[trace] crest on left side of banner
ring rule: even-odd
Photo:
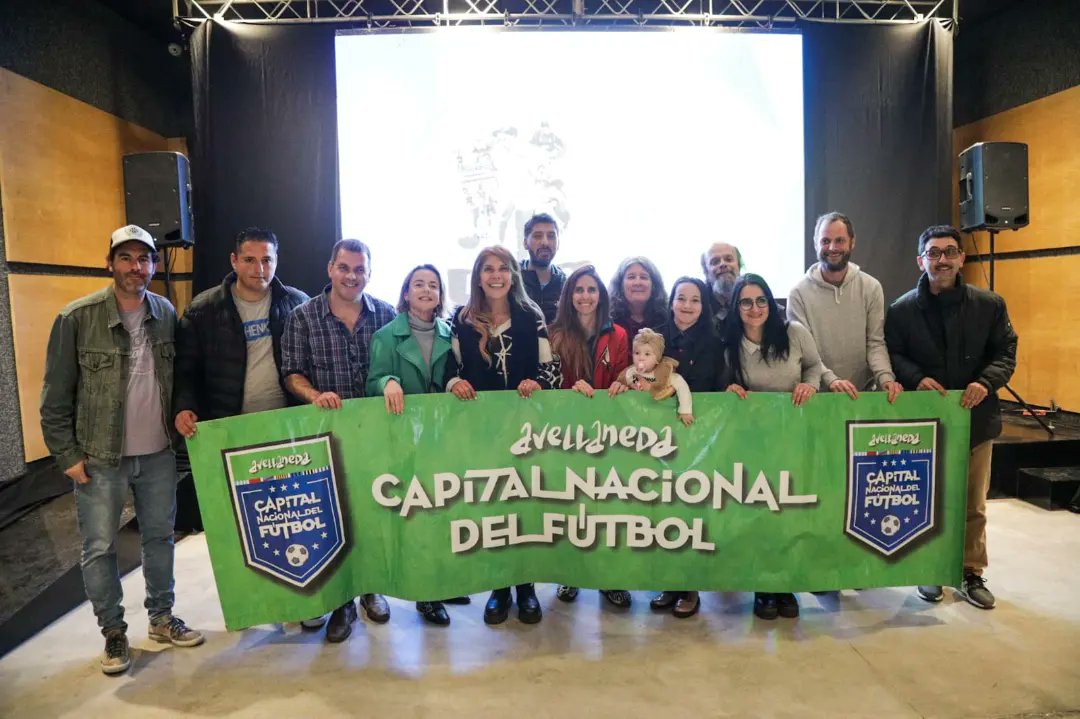
[[[239,531],[247,565],[285,583],[300,588],[307,587],[325,571],[345,546],[345,526],[329,433],[317,436],[222,451]]]

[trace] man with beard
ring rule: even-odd
[[[991,610],[996,600],[981,577],[988,563],[986,544],[986,494],[989,486],[993,437],[999,436],[1002,426],[997,391],[1006,385],[1016,366],[1017,337],[1011,325],[1004,300],[996,293],[966,284],[959,273],[965,259],[958,230],[944,225],[927,228],[919,237],[917,263],[923,272],[916,287],[895,301],[889,309],[885,327],[887,346],[898,378],[907,389],[937,391],[944,395],[948,389],[963,389],[960,405],[971,410],[967,511],[963,565],[963,583],[958,593],[974,606]],[[918,595],[932,603],[942,600],[941,586],[918,586]]]
[[[706,282],[710,288],[710,302],[713,312],[714,324],[719,333],[729,312],[732,302],[732,290],[744,267],[742,257],[737,247],[727,243],[718,242],[713,244],[700,258]]]
[[[287,390],[300,400],[328,410],[340,409],[344,400],[365,397],[371,338],[376,331],[393,320],[397,312],[392,306],[364,292],[371,273],[371,255],[369,247],[357,239],[342,239],[333,246],[327,269],[330,282],[320,293],[295,309],[287,319],[281,343],[282,360],[280,370]],[[341,642],[348,638],[358,614],[354,602],[351,598],[347,603],[334,610],[327,625],[326,637],[329,642]],[[371,622],[384,623],[390,619],[389,605],[381,594],[365,593],[359,599]],[[318,620],[309,620],[304,623],[309,628],[318,627]]]
[[[542,310],[546,323],[550,325],[554,321],[558,302],[566,277],[565,273],[553,262],[559,246],[558,228],[556,220],[545,212],[529,218],[524,227],[524,243],[529,255],[529,259],[521,263],[522,277],[526,293]]]
[[[804,277],[790,292],[787,305],[787,317],[807,327],[814,338],[825,366],[821,388],[846,393],[856,400],[859,391],[882,390],[888,392],[888,401],[893,402],[902,389],[893,372],[884,336],[884,299],[880,283],[849,260],[857,240],[850,219],[842,213],[830,212],[818,218],[814,233],[814,244],[820,261],[811,266]]]
[[[177,473],[170,430],[176,312],[168,300],[147,290],[159,258],[152,236],[140,227],[131,224],[112,233],[106,267],[113,275],[113,285],[70,303],[56,318],[49,339],[41,401],[41,426],[46,444],[65,474],[73,480],[79,527],[83,542],[80,563],[85,589],[106,642],[100,665],[105,675],[125,672],[131,664],[115,545],[123,507],[130,491],[133,495],[141,541],[150,639],[183,647],[200,645],[205,637],[171,613],[174,602],[173,543]]]

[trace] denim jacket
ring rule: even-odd
[[[63,471],[89,456],[111,466],[119,465],[123,443],[125,407],[130,357],[130,338],[121,321],[114,291],[112,285],[65,306],[56,319],[49,338],[41,400],[41,425],[45,443]],[[163,414],[159,419],[171,441],[176,438],[170,422],[176,316],[173,306],[163,297],[147,291],[147,332],[150,338]]]

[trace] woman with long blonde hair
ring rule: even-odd
[[[515,389],[525,399],[536,390],[559,388],[561,381],[560,365],[551,348],[543,316],[538,306],[526,296],[519,263],[504,247],[493,246],[481,249],[474,264],[470,281],[470,296],[467,303],[456,310],[451,321],[451,347],[456,366],[446,388],[461,400],[474,400],[478,391]],[[525,623],[538,623],[543,616],[532,582],[516,586],[519,620]],[[511,587],[493,590],[485,608],[484,621],[489,624],[503,623],[508,616],[511,603]]]

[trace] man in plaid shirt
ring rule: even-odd
[[[393,319],[396,313],[390,304],[365,294],[364,290],[370,277],[371,253],[367,245],[357,240],[345,239],[334,244],[328,268],[330,283],[321,293],[295,309],[286,322],[281,343],[282,357],[281,371],[287,389],[300,399],[326,409],[340,409],[343,400],[363,397],[369,366],[369,348],[373,334]],[[357,616],[355,603],[351,600],[331,614],[326,633],[328,642],[342,642],[351,634],[351,625]],[[359,599],[370,620],[380,623],[389,621],[390,613],[385,597],[377,594],[364,594]],[[323,622],[322,618],[303,621],[305,628],[319,628]]]

